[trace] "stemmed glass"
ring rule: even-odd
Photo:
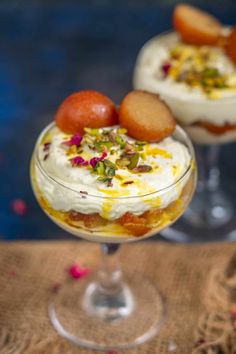
[[[135,89],[140,89],[152,92],[158,92],[172,110],[179,124],[185,129],[195,146],[197,162],[199,167],[199,178],[196,192],[193,200],[183,216],[173,227],[164,229],[161,234],[166,238],[176,241],[183,242],[194,242],[216,240],[235,240],[235,212],[232,201],[229,195],[224,191],[220,182],[220,172],[224,172],[219,170],[219,157],[222,144],[235,142],[236,138],[236,134],[235,129],[222,131],[223,126],[217,126],[223,120],[235,127],[235,117],[236,95],[219,99],[209,99],[200,96],[199,98],[193,97],[191,93],[178,91],[178,84],[180,88],[182,83],[176,83],[172,88],[168,82],[158,78],[157,73],[163,61],[163,52],[159,56],[156,51],[159,48],[173,48],[180,43],[180,37],[175,31],[168,31],[155,36],[145,43],[138,54],[134,72],[133,85]],[[212,131],[196,125],[196,123],[202,120],[211,124],[216,125],[216,131]],[[225,27],[226,34],[228,29]]]
[[[34,193],[40,205],[47,215],[60,227],[72,234],[87,240],[97,242],[101,244],[102,261],[95,275],[90,275],[82,279],[76,286],[69,284],[61,289],[55,297],[49,307],[49,314],[52,324],[59,334],[74,343],[83,347],[104,350],[109,349],[130,348],[143,343],[158,333],[165,317],[165,307],[162,297],[154,285],[144,278],[136,274],[123,281],[123,276],[118,258],[118,251],[122,243],[131,242],[147,238],[157,233],[171,224],[180,217],[187,207],[195,190],[196,180],[196,172],[194,151],[191,142],[185,132],[178,125],[172,137],[186,146],[191,157],[191,161],[182,175],[175,183],[153,193],[142,195],[142,201],[150,204],[150,210],[142,216],[148,219],[149,228],[143,236],[135,237],[132,232],[116,221],[103,220],[96,225],[83,222],[83,218],[78,219],[72,210],[60,210],[60,200],[67,197],[84,205],[96,203],[103,203],[109,208],[113,203],[128,204],[131,212],[137,203],[140,203],[140,196],[128,197],[101,197],[85,194],[45,171],[39,157],[39,149],[45,141],[45,136],[49,135],[56,124],[52,123],[43,130],[38,139],[33,154],[31,164],[31,180]],[[43,194],[47,188],[57,195],[58,205],[51,205]],[[158,208],[160,200],[165,200],[167,206],[163,209]]]

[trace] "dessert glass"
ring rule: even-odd
[[[167,85],[152,74],[149,69],[150,61],[159,60],[157,54],[155,57],[155,51],[158,47],[163,46],[169,48],[180,42],[180,36],[175,32],[166,32],[154,37],[145,44],[139,52],[134,71],[133,84],[134,88],[145,90],[159,94],[167,103],[172,110],[178,122],[187,132],[195,145],[197,159],[199,170],[199,177],[197,191],[189,207],[183,217],[171,228],[165,229],[162,233],[162,235],[173,240],[180,241],[201,241],[213,239],[224,240],[231,240],[235,237],[233,231],[235,228],[234,208],[230,199],[222,189],[220,182],[219,155],[222,144],[230,143],[236,141],[236,117],[235,113],[236,101],[236,89],[234,94],[216,99],[210,99],[202,96],[194,97],[190,94],[181,92],[181,85],[176,84],[170,90],[170,84]],[[228,124],[232,125],[232,129],[227,129],[223,132],[212,131],[196,123],[201,121],[221,127]]]
[[[128,230],[115,220],[111,221],[100,218],[97,224],[84,222],[83,217],[77,218],[71,211],[55,210],[46,199],[36,180],[43,179],[45,184],[52,187],[58,197],[67,195],[78,200],[82,203],[91,203],[100,201],[108,206],[116,202],[129,204],[132,212],[132,206],[140,202],[140,196],[128,197],[100,197],[86,194],[73,190],[70,185],[64,183],[53,176],[48,174],[43,167],[39,157],[39,148],[43,143],[43,139],[56,126],[53,122],[43,130],[37,141],[33,154],[31,164],[31,181],[33,190],[38,202],[46,214],[59,226],[68,232],[84,239],[100,243],[102,254],[102,262],[95,275],[92,274],[80,280],[79,285],[69,284],[60,290],[49,307],[49,314],[52,324],[59,334],[74,343],[83,347],[103,350],[124,348],[130,348],[143,343],[158,333],[165,318],[165,307],[162,297],[155,287],[146,279],[137,274],[127,278],[127,282],[123,280],[122,273],[117,257],[119,248],[122,243],[137,241],[152,236],[175,221],[184,212],[192,197],[196,183],[196,172],[194,152],[191,142],[185,132],[177,125],[173,138],[185,145],[190,153],[190,163],[182,175],[176,182],[161,190],[142,196],[142,200],[150,204],[150,210],[142,216],[148,219],[149,227],[143,235],[138,237],[132,234],[132,229]],[[177,197],[164,209],[158,209],[157,205],[160,197],[169,199],[173,194]]]

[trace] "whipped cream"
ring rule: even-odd
[[[86,166],[73,166],[71,162],[71,156],[68,158],[68,147],[63,143],[71,137],[66,135],[56,127],[52,127],[50,131],[42,134],[39,139],[37,152],[38,162],[35,168],[35,178],[38,186],[43,196],[55,210],[64,211],[66,212],[72,210],[86,214],[98,213],[104,218],[111,220],[117,219],[128,211],[138,216],[153,207],[160,208],[164,208],[179,197],[189,177],[189,173],[174,186],[166,191],[164,189],[178,181],[188,168],[191,162],[190,154],[186,146],[170,137],[169,137],[158,143],[145,144],[142,151],[140,152],[139,163],[151,166],[151,171],[144,173],[135,173],[127,169],[118,168],[110,186],[98,180],[98,177],[89,164]],[[101,153],[95,151],[89,148],[89,144],[83,144],[83,157],[89,162],[91,158],[101,156]],[[118,150],[113,149],[112,153],[108,152],[106,158],[115,163],[118,157]],[[125,141],[132,144],[136,141],[123,133],[122,137]],[[45,153],[45,142],[50,141],[50,145]]]
[[[133,84],[135,89],[141,89],[160,94],[160,95],[170,107],[179,123],[187,129],[190,136],[193,141],[198,144],[218,144],[231,142],[236,140],[236,133],[233,131],[227,132],[221,135],[216,135],[208,131],[204,128],[199,128],[193,124],[199,122],[205,122],[220,126],[227,124],[236,125],[236,119],[235,111],[236,103],[236,90],[221,89],[219,99],[211,99],[199,88],[189,87],[188,84],[176,82],[170,77],[160,79],[160,70],[163,64],[169,55],[169,49],[174,47],[181,42],[178,33],[171,32],[154,37],[143,46],[138,56],[134,71]],[[217,63],[213,64],[221,71],[232,75],[230,79],[235,80],[235,75],[236,68],[227,56],[219,48],[211,48],[221,54],[217,56]],[[234,81],[231,85],[235,85]]]
[[[162,65],[170,59],[170,50],[182,43],[176,33],[170,33],[157,38],[153,40],[145,46],[144,46],[142,54],[138,61],[136,71],[139,71],[135,80],[135,87],[149,90],[176,97],[182,100],[203,101],[207,101],[210,99],[218,99],[234,97],[236,98],[236,68],[231,60],[227,56],[221,48],[212,47],[208,49],[212,56],[208,60],[209,67],[215,68],[223,75],[229,76],[228,81],[229,85],[235,88],[216,89],[212,91],[212,95],[207,95],[199,86],[193,87],[184,82],[176,82],[170,74],[164,79]],[[186,58],[189,54],[194,55],[194,46],[185,46]],[[183,69],[188,70],[192,64],[187,61],[183,65]],[[206,49],[208,47],[202,47]]]

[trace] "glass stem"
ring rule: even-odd
[[[98,271],[98,284],[101,292],[108,295],[112,295],[116,294],[121,291],[122,287],[122,273],[119,260],[117,255],[119,250],[120,246],[119,244],[110,244],[101,244],[102,258],[100,269]]]
[[[196,146],[196,152],[198,164],[199,174],[198,188],[198,192],[211,192],[215,191],[219,188],[220,180],[219,159],[220,145],[211,145],[209,146]]]

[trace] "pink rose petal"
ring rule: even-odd
[[[11,271],[9,274],[9,276],[14,277],[18,274],[14,271]]]
[[[11,203],[11,207],[14,213],[16,213],[18,215],[22,216],[26,214],[27,210],[27,206],[24,200],[22,199],[16,199]]]
[[[103,152],[101,157],[92,157],[94,158],[90,159],[90,162],[89,162],[92,167],[95,168],[96,164],[100,161],[104,160],[107,156],[107,152],[105,151]]]
[[[68,146],[72,146],[74,145],[76,146],[80,146],[82,139],[81,135],[79,133],[74,135],[70,138],[71,139],[62,143],[66,145]]]
[[[162,70],[164,74],[164,76],[167,76],[169,72],[169,71],[171,68],[171,63],[167,62],[162,65]]]
[[[88,275],[91,271],[90,268],[83,268],[79,266],[81,265],[77,264],[72,265],[69,269],[69,272],[70,276],[74,279],[79,279],[83,277]]]
[[[71,159],[70,160],[73,167],[80,166],[78,165],[86,166],[88,165],[88,161],[84,160],[84,158],[80,156],[77,156]]]

